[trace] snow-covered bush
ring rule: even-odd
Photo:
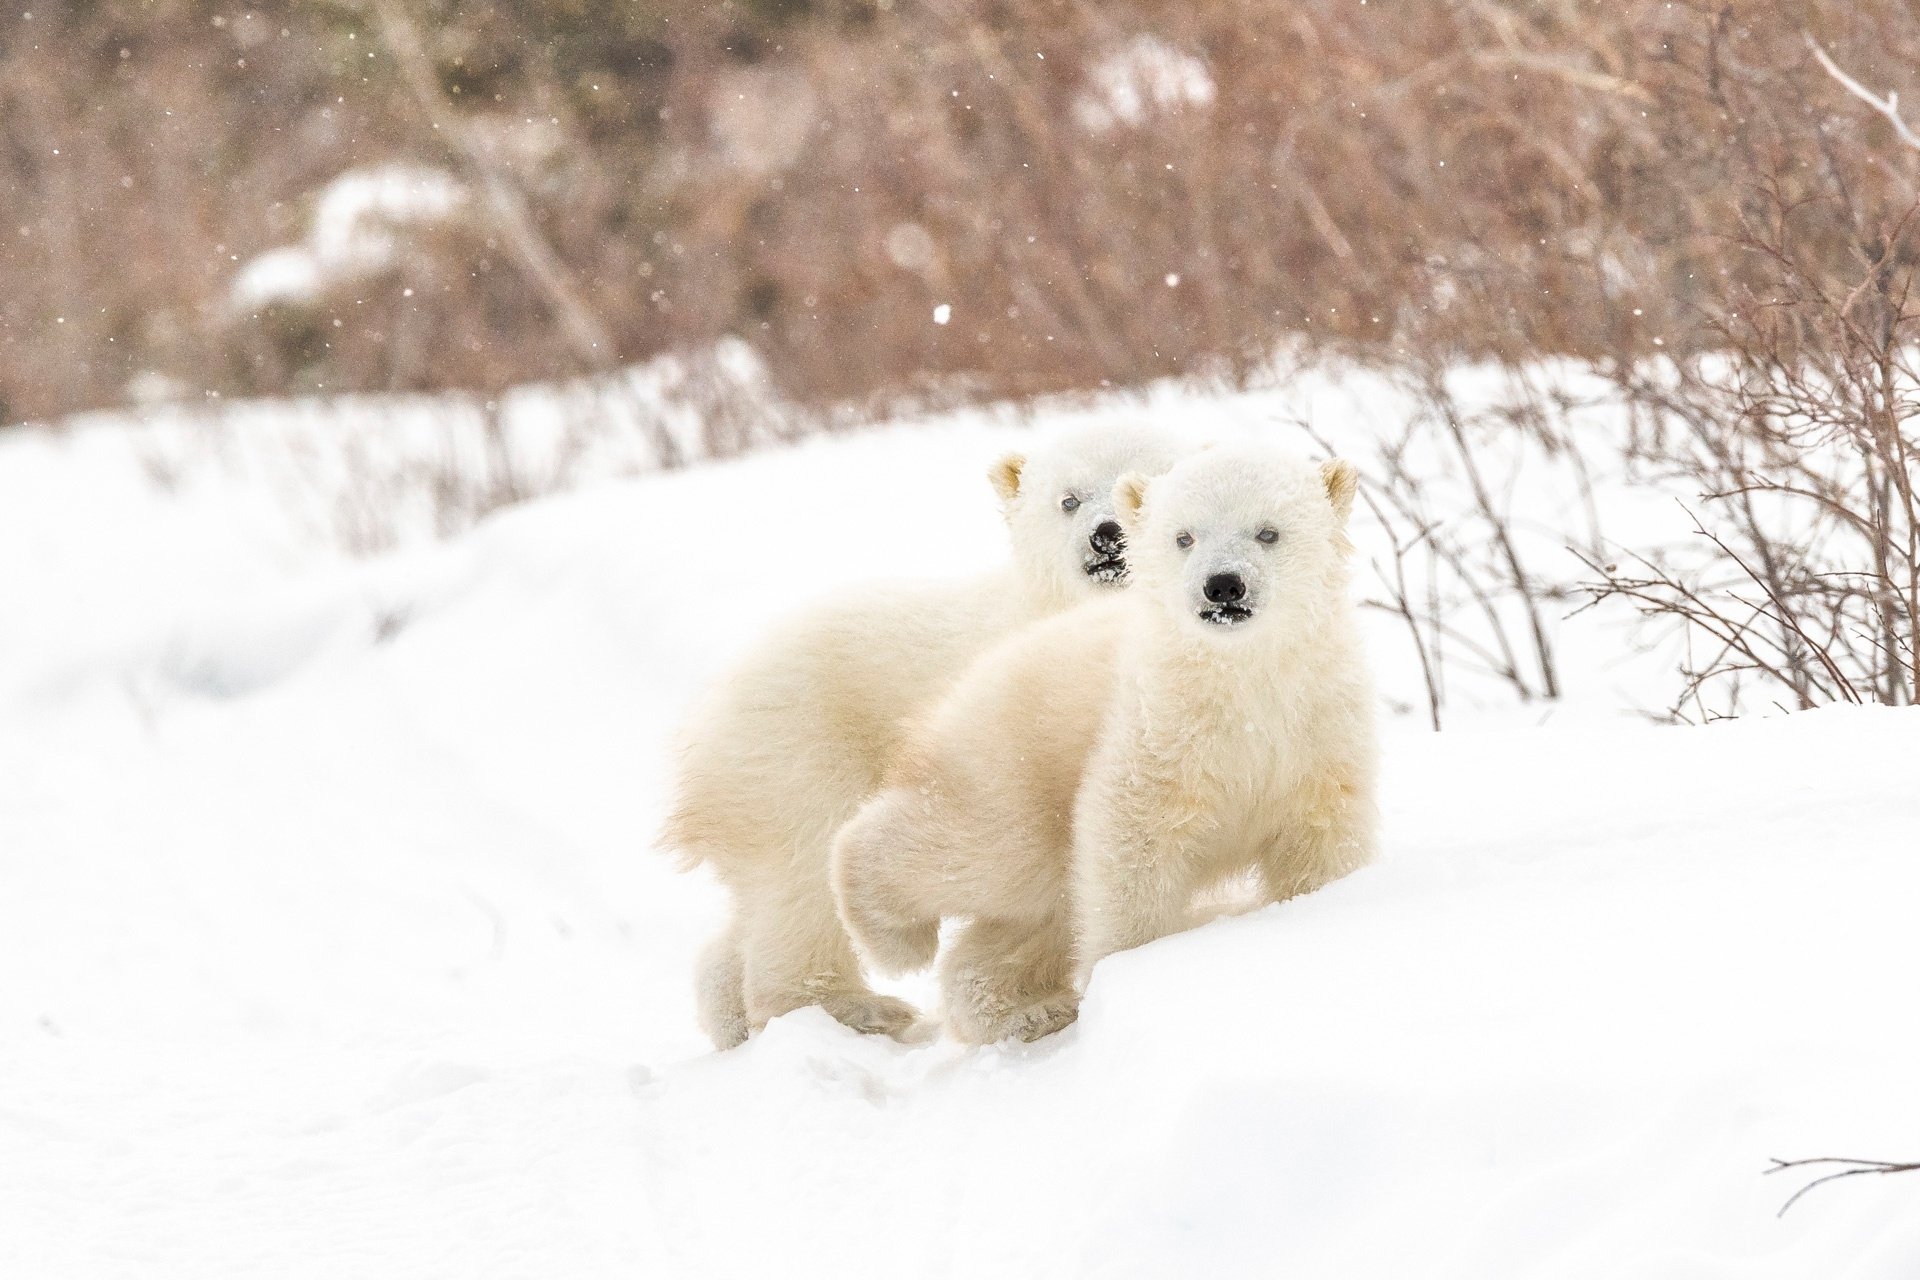
[[[1097,133],[1123,126],[1139,126],[1157,115],[1207,107],[1213,102],[1217,88],[1204,61],[1151,35],[1141,33],[1098,61],[1089,71],[1086,89],[1074,103],[1075,117],[1084,129]]]
[[[230,287],[230,306],[245,313],[276,305],[313,303],[328,288],[351,284],[390,267],[409,253],[408,236],[440,225],[457,215],[470,198],[462,184],[441,168],[396,164],[347,171],[330,181],[315,198],[308,231],[302,243],[269,250],[245,262],[235,274]]]

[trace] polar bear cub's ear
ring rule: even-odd
[[[1329,499],[1339,522],[1344,524],[1350,515],[1358,487],[1359,475],[1353,464],[1342,459],[1334,459],[1321,464],[1321,475]]]
[[[988,470],[988,479],[1003,503],[1011,503],[1019,492],[1021,476],[1027,462],[1025,455],[1017,452],[1011,452],[996,460]]]
[[[1138,523],[1150,478],[1137,472],[1130,472],[1121,476],[1116,485],[1113,496],[1118,511],[1124,520],[1131,524]]]

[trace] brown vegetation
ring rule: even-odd
[[[0,79],[0,387],[12,419],[119,402],[135,376],[158,372],[194,394],[461,386],[483,390],[597,367],[580,334],[604,334],[607,364],[744,337],[791,396],[814,404],[930,389],[1016,394],[1250,366],[1294,336],[1378,357],[1684,354],[1716,340],[1715,320],[1770,277],[1738,241],[1757,187],[1775,182],[1792,201],[1843,188],[1866,222],[1830,219],[1810,251],[1842,267],[1910,195],[1912,164],[1882,145],[1891,133],[1823,74],[1802,37],[1808,30],[1867,82],[1897,89],[1920,59],[1920,29],[1900,3],[1730,4],[1458,1],[1419,6],[1207,0],[1184,3],[796,0],[701,4],[551,0],[469,6],[434,0],[315,0],[230,11],[184,0],[81,0],[8,17]],[[235,310],[228,299],[241,264],[302,235],[315,193],[340,172],[391,161],[440,166],[489,193],[470,215],[412,233],[405,254],[304,304]],[[401,33],[416,26],[434,82],[425,93]],[[1185,88],[1166,58],[1196,59],[1207,92]]]

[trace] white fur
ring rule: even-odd
[[[964,1041],[1039,1037],[1072,1021],[1087,973],[1099,959],[1186,926],[1196,895],[1235,873],[1254,871],[1270,901],[1317,888],[1370,859],[1375,839],[1373,697],[1347,591],[1347,519],[1357,477],[1345,462],[1316,467],[1250,445],[1197,453],[1159,480],[1123,479],[1117,496],[1128,518],[1133,589],[1031,627],[985,654],[909,739],[885,787],[836,838],[832,880],[845,924],[879,967],[904,971],[931,962],[940,918],[969,921],[941,970],[949,1026]],[[1205,621],[1207,579],[1222,572],[1239,574],[1252,615],[1232,627]]]
[[[733,914],[726,931],[703,952],[696,981],[702,1024],[718,1047],[728,1047],[781,1013],[815,1003],[857,1030],[907,1035],[918,1017],[910,1004],[871,992],[836,914],[826,875],[831,835],[876,788],[893,758],[903,723],[928,707],[974,657],[1010,631],[1117,587],[1088,577],[1087,565],[1100,559],[1089,536],[1114,514],[1114,483],[1127,470],[1163,471],[1179,452],[1168,434],[1146,427],[1103,427],[1068,433],[1039,443],[1029,459],[1010,454],[988,472],[1002,503],[1014,547],[1010,566],[975,579],[947,584],[884,584],[823,604],[776,628],[698,707],[684,735],[673,810],[661,840],[692,864],[708,862],[732,892]],[[1069,494],[1080,504],[1071,514],[1061,508]]]

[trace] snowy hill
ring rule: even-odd
[[[508,511],[457,540],[353,562],[308,536],[271,494],[215,474],[156,489],[122,426],[0,440],[0,1247],[0,1275],[47,1277],[1212,1275],[1909,1277],[1920,1270],[1920,1176],[1854,1180],[1774,1214],[1799,1183],[1758,1176],[1771,1156],[1920,1157],[1913,994],[1920,712],[1844,710],[1677,730],[1628,720],[1613,665],[1564,713],[1492,709],[1441,736],[1400,715],[1388,731],[1386,852],[1379,865],[1306,899],[1214,924],[1103,963],[1077,1026],[1041,1045],[971,1051],[860,1039],[811,1011],[781,1019],[741,1051],[712,1056],[692,1023],[689,964],[719,914],[717,890],[652,853],[668,733],[692,693],[775,614],[824,589],[877,576],[962,574],[997,559],[1002,541],[980,471],[1019,429],[971,416],[602,486]],[[1376,651],[1390,695],[1417,701],[1396,634],[1382,621]],[[1179,408],[1213,422],[1265,422],[1272,402],[1230,397]],[[1569,653],[1604,653],[1609,639],[1570,624]]]

